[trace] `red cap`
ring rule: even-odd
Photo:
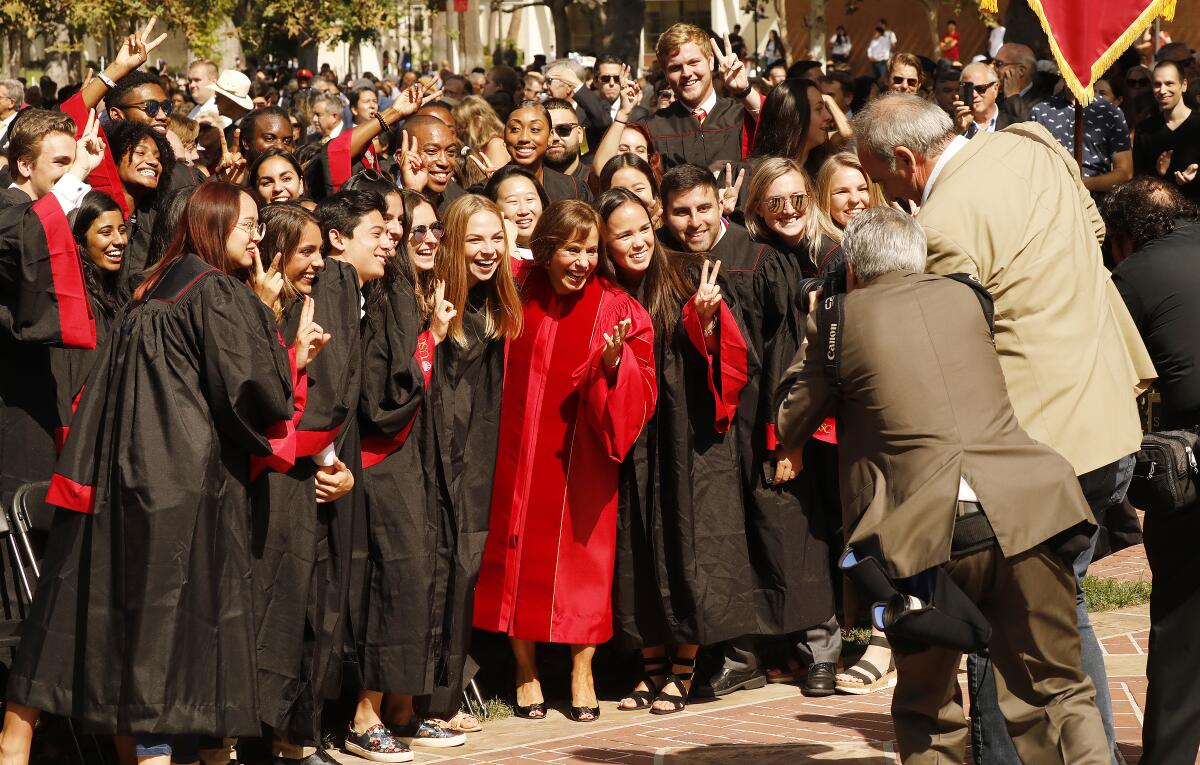
[[[307,79],[311,80],[313,77],[313,73],[308,69],[300,69],[297,73],[297,79]]]

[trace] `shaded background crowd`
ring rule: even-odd
[[[955,22],[946,24],[938,62],[905,52],[882,18],[868,42],[833,33],[827,61],[785,61],[781,44],[751,60],[737,28],[724,36],[677,24],[660,37],[654,66],[639,76],[615,56],[382,77],[266,66],[223,70],[203,59],[171,72],[150,69],[154,25],[132,36],[105,70],[64,89],[0,79],[0,241],[23,265],[6,276],[0,500],[8,507],[37,481],[61,509],[44,562],[70,596],[40,589],[31,606],[8,576],[13,615],[35,615],[14,665],[0,756],[18,763],[40,709],[119,734],[116,757],[228,763],[266,723],[276,761],[322,762],[322,716],[347,751],[375,761],[407,762],[411,746],[453,746],[487,730],[460,700],[471,677],[530,719],[545,718],[547,695],[569,696],[572,719],[596,720],[598,692],[631,711],[675,714],[692,698],[793,681],[809,695],[876,692],[897,684],[896,659],[882,630],[854,665],[841,664],[841,627],[866,623],[835,568],[845,537],[833,421],[791,451],[776,442],[777,388],[804,335],[802,279],[844,280],[844,232],[867,209],[894,207],[918,217],[936,170],[930,162],[914,194],[896,192],[896,162],[864,159],[861,116],[900,93],[937,109],[913,114],[968,141],[1026,123],[1062,157],[1081,149],[1079,207],[1105,213],[1100,250],[1157,371],[1162,428],[1197,425],[1200,389],[1194,374],[1200,117],[1194,110],[1200,63],[1187,43],[1131,47],[1098,82],[1076,147],[1074,100],[1051,63],[995,29],[983,51],[961,51]],[[1147,529],[1146,548],[1156,575],[1146,762],[1190,762],[1200,744],[1200,699],[1192,686],[1195,585],[1179,542],[1196,524],[1185,514]],[[90,580],[97,555],[126,574],[164,563],[130,559],[125,548],[186,549],[206,541],[162,524],[121,524],[141,512],[129,495],[169,496],[184,464],[231,486],[166,503],[201,505],[195,533],[254,540],[237,560],[203,559],[162,592],[142,581],[117,594]],[[1023,420],[1021,424],[1072,462],[1100,531],[1073,562],[1082,657],[1115,758],[1103,667],[1078,586],[1091,559],[1139,539],[1138,517],[1124,497],[1132,465],[1129,448],[1092,464]],[[163,395],[165,372],[138,366],[138,347],[206,349],[156,363],[198,369],[196,414],[221,456],[135,466],[138,449],[172,455],[192,423],[165,399],[120,405],[124,383]],[[230,677],[258,677],[254,691],[207,688],[206,631],[167,619],[158,609],[189,598],[189,578],[227,579],[243,563],[253,592],[225,590],[188,608],[250,641],[221,656]],[[1018,762],[1004,726],[986,653],[971,656],[975,763]],[[64,259],[77,258],[96,350],[69,337],[68,301],[30,307],[27,293],[59,291]],[[125,637],[112,639],[115,671],[54,674],[105,655],[82,635],[145,629],[169,620],[182,660]],[[535,645],[569,644],[570,676],[548,669],[544,695]],[[983,176],[968,215],[1006,214]],[[238,710],[174,715],[156,695]],[[155,299],[194,311],[167,321],[144,306]],[[867,45],[870,71],[849,70],[852,46]],[[137,629],[101,610],[135,609]],[[319,521],[287,531],[300,506]],[[1092,279],[1046,266],[1046,279]],[[265,461],[250,471],[229,465],[252,455]],[[62,620],[88,603],[87,625]],[[1085,326],[1070,342],[1103,342]],[[271,345],[277,328],[294,357]]]

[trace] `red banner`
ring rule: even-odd
[[[454,11],[457,13],[466,13],[468,10],[468,0],[454,0]]]
[[[1144,32],[1157,16],[1169,21],[1174,17],[1176,0],[1040,0],[1029,0],[1029,5],[1038,17],[1049,39],[1049,44],[1065,82],[1081,103],[1088,104],[1093,98],[1093,84]],[[995,0],[981,0],[980,9],[986,12],[996,13]]]

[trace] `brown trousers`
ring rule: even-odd
[[[1074,578],[1067,566],[1043,545],[1007,560],[996,545],[949,561],[946,570],[989,620],[993,630],[988,649],[995,667],[999,704],[1021,761],[1032,764],[1109,765],[1111,756],[1095,701],[1095,687],[1080,666],[1080,640],[1075,607]],[[957,675],[962,653],[935,647],[920,653],[894,656],[899,677],[891,706],[903,765],[961,765],[969,737]]]

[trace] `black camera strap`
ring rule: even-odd
[[[822,353],[824,359],[823,366],[825,377],[830,386],[835,392],[839,390],[841,382],[840,366],[845,317],[844,308],[845,293],[838,293],[821,297],[815,309],[815,320],[817,328],[817,336],[824,345]],[[947,274],[945,277],[970,287],[977,298],[994,339],[994,302],[989,292],[975,275],[963,273]]]

